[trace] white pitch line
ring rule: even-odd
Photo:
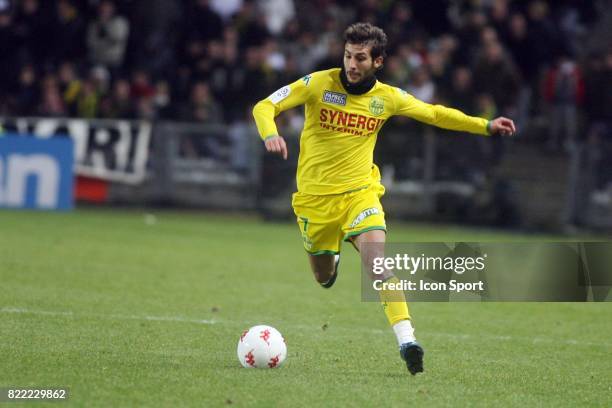
[[[111,314],[77,313],[69,311],[49,311],[10,307],[4,307],[0,309],[0,313],[29,314],[48,316],[75,317],[90,317],[106,319],[123,320],[160,321],[210,325],[217,324],[231,324],[248,326],[254,323],[251,321],[246,322],[197,319],[175,316],[147,316]],[[612,344],[583,341],[574,339],[554,339],[543,337],[526,337],[502,335],[473,334],[457,333],[433,332],[425,332],[424,337],[442,337],[456,340],[475,341],[473,340],[527,342],[534,344],[558,344],[579,346],[612,348]],[[378,329],[347,328],[347,327],[332,326],[327,329],[331,332],[337,331],[353,333],[352,332],[376,334],[387,334],[392,332],[386,330]],[[294,329],[312,330],[317,329],[321,330],[321,326],[317,325],[289,324],[284,324],[284,327],[290,327]]]
[[[209,325],[218,323],[214,320],[198,319],[194,319],[177,316],[145,316],[131,315],[109,314],[79,313],[75,313],[68,311],[55,311],[33,310],[21,308],[5,307],[0,309],[0,313],[32,314],[36,315],[55,316],[78,317],[90,317],[120,320],[133,320],[156,321],[164,321],[188,323],[203,324]]]

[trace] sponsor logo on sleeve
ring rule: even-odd
[[[279,103],[280,102],[290,95],[291,91],[291,90],[290,86],[285,86],[272,93],[269,97],[269,99],[275,104]]]
[[[310,81],[312,77],[311,75],[307,75],[303,77],[302,80],[305,84],[307,86],[308,86]]]
[[[346,106],[347,96],[348,95],[340,93],[329,91],[330,90],[325,90],[323,94],[323,102],[342,106]]]

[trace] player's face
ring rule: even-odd
[[[364,44],[355,44],[345,43],[344,62],[344,67],[346,72],[347,78],[350,83],[357,83],[373,75],[377,69],[381,67],[383,58],[380,56],[374,59],[371,56],[371,46]]]

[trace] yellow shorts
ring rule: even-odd
[[[375,182],[369,186],[355,191],[342,194],[326,195],[311,195],[298,192],[293,194],[292,204],[303,239],[304,247],[308,253],[313,255],[330,254],[339,254],[342,240],[348,241],[350,237],[372,230],[386,230],[386,226],[383,209],[380,200],[385,190],[381,183]]]

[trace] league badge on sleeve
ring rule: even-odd
[[[276,104],[280,102],[286,98],[291,93],[291,89],[288,85],[279,89],[270,95],[269,98],[274,104]]]

